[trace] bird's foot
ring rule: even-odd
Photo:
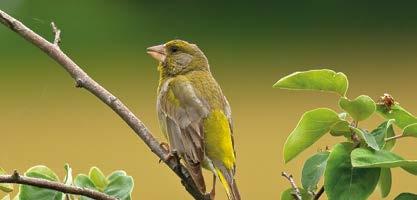
[[[167,153],[165,157],[159,160],[159,163],[163,161],[166,162],[164,163],[171,161],[169,160],[174,159],[175,162],[179,165],[180,165],[180,158],[178,154],[177,150],[173,149],[174,150],[167,149]]]
[[[170,148],[169,144],[165,142],[161,142],[160,145],[160,147],[164,149],[165,151],[169,153],[170,152]]]
[[[175,149],[171,151],[168,155],[166,159],[167,159],[166,161],[167,163],[170,159],[174,159],[174,161],[176,164],[173,169],[173,170],[177,172],[181,172],[181,161],[180,163],[181,158],[180,158],[178,153]]]
[[[165,142],[162,142],[161,141],[160,146],[167,154],[168,155],[163,158],[160,158],[158,162],[161,163],[162,161],[166,162],[170,160],[169,159],[173,158],[171,157],[173,156],[171,151],[170,148],[169,144]]]
[[[164,142],[161,142],[160,145],[167,153],[165,157],[158,160],[160,164],[163,160],[166,163],[170,161],[168,160],[174,159],[174,160],[176,163],[175,169],[173,169],[177,171],[181,169],[180,166],[181,166],[180,159],[179,155],[176,149],[171,149],[168,143]]]

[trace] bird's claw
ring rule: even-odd
[[[164,149],[165,151],[169,153],[170,152],[170,148],[169,144],[165,142],[161,142],[160,145],[160,147]]]
[[[166,162],[172,157],[170,148],[169,144],[165,142],[161,142],[160,145],[161,148],[167,153],[169,154],[163,158],[160,158],[158,162],[161,163],[162,161]]]
[[[176,159],[174,160],[178,163],[176,164],[180,164],[180,158],[177,151],[175,149],[171,150],[169,144],[165,142],[161,142],[160,145],[160,147],[164,149],[167,153],[167,155],[163,158],[159,159],[159,163],[163,162],[161,161],[167,162],[171,159]]]
[[[169,151],[167,155],[162,159],[161,158],[159,162],[164,161],[164,162],[168,162],[170,159],[174,159],[179,161],[179,159],[180,159],[176,150],[171,150],[173,151]]]
[[[175,150],[171,150],[164,158],[159,160],[159,162],[163,161],[167,163],[168,162],[170,161],[168,160],[174,159],[174,161],[176,164],[173,169],[174,171],[179,172],[181,169],[181,164],[180,160],[181,158],[179,156],[177,151]]]

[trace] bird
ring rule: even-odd
[[[160,127],[169,144],[167,146],[169,152],[174,152],[183,162],[200,192],[206,195],[206,187],[203,175],[202,168],[207,169],[213,173],[213,180],[212,189],[208,194],[214,200],[216,179],[219,179],[225,190],[229,200],[241,200],[235,177],[236,167],[236,154],[234,149],[233,128],[231,109],[229,103],[211,72],[207,57],[197,45],[183,40],[176,39],[165,43],[147,48],[147,53],[158,61],[159,81],[157,92],[157,111]]]

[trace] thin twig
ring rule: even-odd
[[[60,30],[55,32],[55,40],[53,44],[34,32],[19,21],[10,16],[6,13],[0,10],[0,22],[43,51],[50,57],[62,66],[76,82],[76,86],[84,88],[93,94],[119,115],[146,144],[154,154],[164,161],[169,168],[177,174],[185,188],[196,200],[206,200],[210,199],[209,195],[201,194],[195,184],[186,168],[173,159],[164,159],[168,157],[168,153],[160,146],[160,142],[157,141],[148,129],[120,100],[94,80],[86,73],[56,45],[57,37],[59,39]]]
[[[92,198],[98,200],[118,200],[117,198],[109,196],[107,194],[90,189],[73,186],[66,185],[62,183],[58,182],[50,181],[44,179],[22,176],[16,171],[11,175],[0,175],[0,183],[11,183],[29,185],[38,187],[43,188],[51,189],[62,192],[66,194],[80,195],[83,196]]]
[[[404,135],[402,134],[400,135],[396,135],[392,137],[387,138],[386,137],[385,142],[387,142],[391,140],[398,139],[404,137]]]
[[[317,193],[316,195],[315,193],[313,200],[318,200],[324,192],[324,186],[322,186],[318,192]]]
[[[285,172],[282,172],[282,176],[283,176],[290,182],[291,186],[293,189],[293,195],[296,200],[302,200],[302,196],[300,191],[296,184],[295,183],[295,182],[292,175]]]
[[[55,36],[53,44],[57,46],[59,46],[59,45],[61,41],[61,30],[57,28],[57,27],[54,22],[51,22],[51,26],[54,34]]]
[[[353,128],[350,128],[351,134],[351,138],[353,142],[355,147],[360,145],[361,141],[360,137],[357,135],[353,129],[354,128],[357,128],[358,127],[358,123],[357,121],[353,121],[350,126],[353,127]]]

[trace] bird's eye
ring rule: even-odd
[[[174,47],[176,46],[172,47],[171,48],[171,52],[174,53],[178,51],[179,50],[178,47]]]

